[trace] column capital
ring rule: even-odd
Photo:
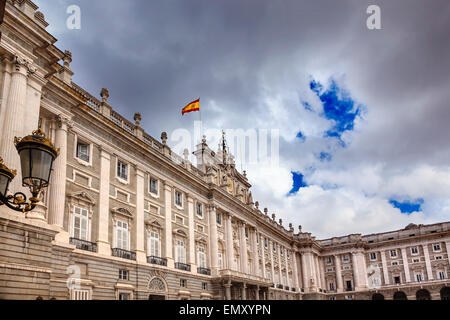
[[[54,120],[55,121],[58,128],[62,130],[67,131],[68,129],[73,127],[73,122],[71,117],[63,114],[60,114],[56,116]]]
[[[19,73],[25,76],[27,76],[36,72],[36,68],[31,60],[24,57],[18,54],[14,54],[11,58],[11,62],[14,64],[13,73]]]
[[[162,181],[164,185],[164,190],[167,191],[171,192],[173,188],[173,185],[168,182],[169,181],[164,180]]]

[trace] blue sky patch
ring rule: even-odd
[[[424,200],[420,198],[410,202],[412,201],[398,201],[394,199],[392,199],[388,202],[396,208],[400,209],[400,211],[404,214],[410,215],[414,212],[418,212],[422,211],[422,206],[424,202]]]
[[[322,84],[313,80],[310,83],[310,88],[319,98],[323,104],[325,117],[330,120],[334,120],[336,124],[324,134],[328,137],[334,137],[340,139],[343,132],[353,130],[356,117],[360,115],[362,107],[361,105],[357,105],[348,92],[344,89],[339,87],[335,80],[331,79],[329,87],[326,90]]]
[[[300,189],[309,186],[304,182],[304,178],[303,174],[296,172],[292,171],[293,181],[293,187],[291,191],[289,193],[290,195],[293,194],[297,193]]]
[[[319,156],[320,161],[324,162],[327,161],[328,161],[328,162],[332,160],[332,158],[333,158],[331,154],[326,152],[321,152]]]
[[[296,137],[297,138],[301,140],[303,143],[306,139],[306,138],[301,131],[299,131]]]

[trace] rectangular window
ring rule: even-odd
[[[187,280],[183,279],[180,279],[180,287],[185,288],[187,287]]]
[[[152,193],[152,194],[157,196],[159,194],[158,189],[158,180],[151,178],[150,179],[150,183],[149,187],[150,189],[150,193]]]
[[[375,252],[371,252],[373,253],[370,253],[370,259],[372,260],[376,260],[377,258],[377,254]]]
[[[441,245],[439,244],[434,244],[433,247],[433,251],[438,252],[442,251],[441,250]]]
[[[223,257],[222,253],[218,253],[218,263],[219,269],[223,269]]]
[[[283,255],[284,255],[283,247],[280,246],[280,254]]]
[[[208,290],[208,286],[207,283],[203,282],[202,285],[202,289],[203,291],[207,291]]]
[[[130,300],[131,298],[131,297],[130,293],[119,293],[119,300]]]
[[[117,177],[123,180],[128,181],[128,165],[124,163],[119,160],[117,162]]]
[[[129,250],[129,242],[128,223],[120,221],[117,221],[116,232],[116,248],[118,248],[124,250]]]
[[[335,289],[335,287],[334,282],[330,282],[329,285],[329,289],[330,291],[334,291]]]
[[[344,262],[348,262],[350,259],[349,255],[347,254],[345,255],[343,255],[343,260]]]
[[[74,207],[73,225],[72,232],[73,238],[77,239],[82,240],[88,241],[88,224],[89,220],[88,215],[88,210],[77,207]]]
[[[77,158],[86,162],[89,162],[90,160],[90,146],[87,144],[80,141],[78,141],[77,144],[77,150],[76,154]]]
[[[390,255],[392,258],[397,257],[397,250],[390,250]]]
[[[419,282],[423,281],[423,277],[422,274],[416,274],[416,278],[417,282]]]
[[[330,257],[326,257],[325,262],[326,260],[326,264],[331,264],[332,262],[332,258]]]
[[[175,204],[180,207],[182,207],[183,206],[182,195],[180,192],[176,191],[175,192]]]
[[[264,238],[264,244],[265,248],[268,248],[268,239],[266,238]]]
[[[248,240],[249,235],[249,231],[248,228],[243,229],[245,230],[245,236]]]
[[[222,217],[220,213],[216,213],[216,221],[218,225],[222,225]]]
[[[198,266],[201,268],[206,268],[206,259],[205,248],[201,247],[199,247],[198,250]]]
[[[446,279],[446,275],[444,271],[439,271],[438,274],[439,279],[442,280]]]
[[[198,217],[203,218],[203,205],[201,203],[197,203],[196,208],[196,212]]]
[[[412,247],[411,249],[411,253],[412,255],[416,255],[419,254],[418,247]]]
[[[150,233],[150,256],[159,257],[161,256],[160,247],[161,247],[159,233],[152,231]]]
[[[413,263],[419,263],[420,261],[420,259],[413,259]]]
[[[186,262],[186,252],[183,240],[176,240],[176,262],[183,263],[185,264]]]
[[[392,266],[397,266],[398,264],[397,260],[396,262],[395,260],[393,263],[392,261]]]
[[[401,283],[401,279],[400,276],[395,276],[394,279],[394,283],[396,284],[400,284]]]
[[[435,256],[435,260],[441,260],[444,258],[441,256]]]
[[[129,272],[128,270],[120,269],[119,272],[119,280],[129,280]]]

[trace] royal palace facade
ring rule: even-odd
[[[450,223],[430,225],[409,225],[404,230],[368,235],[357,234],[322,240],[282,222],[252,199],[251,186],[244,172],[236,170],[232,156],[225,149],[211,150],[205,138],[194,150],[198,165],[193,166],[187,150],[182,158],[171,151],[164,132],[159,141],[143,131],[139,113],[132,123],[114,111],[108,101],[109,91],[103,88],[99,100],[72,82],[71,53],[57,48],[55,38],[45,30],[48,24],[36,5],[28,0],[7,0],[1,28],[0,55],[0,155],[8,167],[20,167],[20,162],[13,138],[27,136],[39,126],[60,152],[53,166],[50,185],[41,196],[41,201],[32,212],[19,213],[0,205],[0,299],[115,300],[207,299],[230,300],[313,299],[328,300],[357,299],[449,299]],[[10,190],[22,190],[20,172],[10,185]]]

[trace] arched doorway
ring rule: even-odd
[[[445,287],[440,290],[440,294],[441,300],[450,300],[450,287]]]
[[[404,292],[400,291],[399,291],[395,293],[393,297],[394,300],[408,300],[406,294]]]
[[[423,289],[416,291],[416,300],[431,300],[431,296],[429,291],[424,289]]]
[[[167,294],[167,287],[165,283],[165,281],[158,277],[154,277],[154,278],[150,280],[148,287],[150,292],[149,299],[150,300],[166,300]]]
[[[383,295],[379,293],[374,293],[372,296],[372,300],[385,300],[385,299],[384,295]]]

